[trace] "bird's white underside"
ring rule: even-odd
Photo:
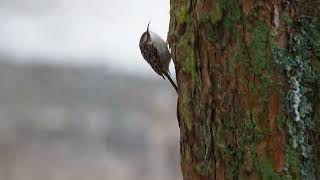
[[[155,33],[151,31],[149,31],[151,39],[155,47],[157,47],[158,54],[162,62],[163,61],[164,61],[167,67],[166,68],[168,69],[171,58],[170,53],[168,49],[167,45],[163,39],[158,35]]]

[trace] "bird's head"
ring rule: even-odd
[[[149,29],[150,21],[149,22],[147,28],[147,29],[142,35],[140,39],[140,43],[139,44],[140,46],[144,44],[145,43],[152,41],[151,40]]]

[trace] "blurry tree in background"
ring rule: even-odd
[[[181,166],[184,179],[320,179],[320,173],[320,79],[319,75],[320,67],[320,0],[267,0],[240,0],[171,0],[171,18],[168,39],[175,64],[179,91],[178,109],[180,116],[180,142]]]

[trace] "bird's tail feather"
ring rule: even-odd
[[[178,91],[178,87],[177,86],[174,82],[170,76],[168,72],[165,72],[164,74],[168,79],[176,91],[177,93]]]

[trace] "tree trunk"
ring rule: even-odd
[[[184,179],[314,179],[320,179],[320,37],[320,0],[171,0],[170,25],[168,40],[176,69],[177,81],[179,87],[178,114],[180,125],[180,145],[182,174]]]

